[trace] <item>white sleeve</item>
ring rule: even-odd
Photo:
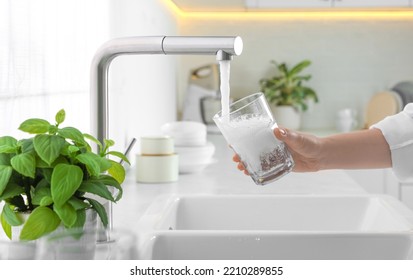
[[[405,180],[409,178],[413,178],[413,102],[405,106],[403,111],[395,115],[387,117],[381,121],[371,126],[371,128],[376,128],[381,130],[391,150],[392,166],[395,175],[401,180]]]

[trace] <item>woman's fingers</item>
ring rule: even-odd
[[[245,170],[245,167],[244,166],[240,161],[237,166],[237,168],[241,171]]]
[[[249,175],[248,171],[246,169],[242,163],[241,162],[237,164],[239,165],[237,167],[241,172],[242,170],[245,175]]]
[[[243,172],[245,175],[249,175],[249,174],[242,162],[240,158],[236,153],[233,157],[233,161],[237,163],[238,163],[237,166],[238,170],[243,171]]]
[[[240,162],[241,161],[238,155],[236,153],[233,157],[233,161],[236,162]]]

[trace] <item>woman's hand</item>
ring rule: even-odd
[[[312,135],[296,132],[281,128],[275,128],[274,131],[275,136],[286,144],[294,160],[295,164],[293,171],[297,172],[301,172],[318,171],[320,168],[320,139]],[[239,156],[235,154],[232,160],[238,163],[238,169],[242,171],[247,175],[249,175],[247,171],[241,161]]]
[[[299,172],[310,172],[317,171],[321,169],[322,152],[322,148],[321,139],[313,135],[303,133],[289,130],[282,128],[275,128],[274,133],[277,138],[285,143],[293,158],[295,165],[292,171]]]
[[[294,131],[282,128],[275,128],[274,133],[277,138],[285,143],[292,156],[295,163],[293,171],[298,172],[310,172],[327,169],[354,169],[385,168],[392,167],[391,153],[389,146],[380,130],[374,128],[329,136],[324,138],[320,138],[309,134]],[[233,160],[238,163],[238,168],[248,175],[248,173],[244,167],[238,155],[234,155]]]

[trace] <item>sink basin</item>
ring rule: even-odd
[[[152,204],[139,222],[143,232],[140,258],[145,259],[411,259],[413,248],[413,212],[394,198],[384,195],[334,196],[305,195],[189,195],[160,199]]]

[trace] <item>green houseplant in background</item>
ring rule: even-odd
[[[114,156],[130,163],[123,153],[108,150],[115,143],[109,139],[101,143],[91,135],[81,133],[78,129],[71,127],[60,127],[65,118],[65,110],[60,110],[56,115],[54,125],[43,119],[28,119],[21,124],[19,129],[23,131],[34,135],[34,137],[18,140],[10,136],[0,137],[0,201],[4,202],[0,217],[2,227],[7,236],[12,240],[12,227],[21,226],[20,240],[34,240],[55,230],[60,226],[67,228],[84,227],[87,209],[96,212],[102,222],[106,226],[108,222],[107,214],[102,204],[92,197],[96,196],[115,202],[121,198],[122,194],[121,184],[125,177],[125,171],[122,165],[107,156]],[[87,140],[94,142],[98,147],[98,153],[93,152]],[[25,221],[20,213],[27,213],[28,217]],[[116,196],[111,192],[112,187],[118,190]]]
[[[311,88],[304,85],[304,82],[310,80],[311,75],[303,75],[300,73],[312,63],[308,60],[304,60],[295,65],[290,69],[285,62],[280,64],[274,61],[271,61],[278,71],[277,75],[270,78],[261,79],[260,82],[261,90],[265,95],[267,99],[272,106],[275,115],[276,121],[285,126],[294,129],[298,129],[300,126],[300,112],[306,111],[308,108],[308,102],[311,100],[318,103],[318,97],[316,92]]]

